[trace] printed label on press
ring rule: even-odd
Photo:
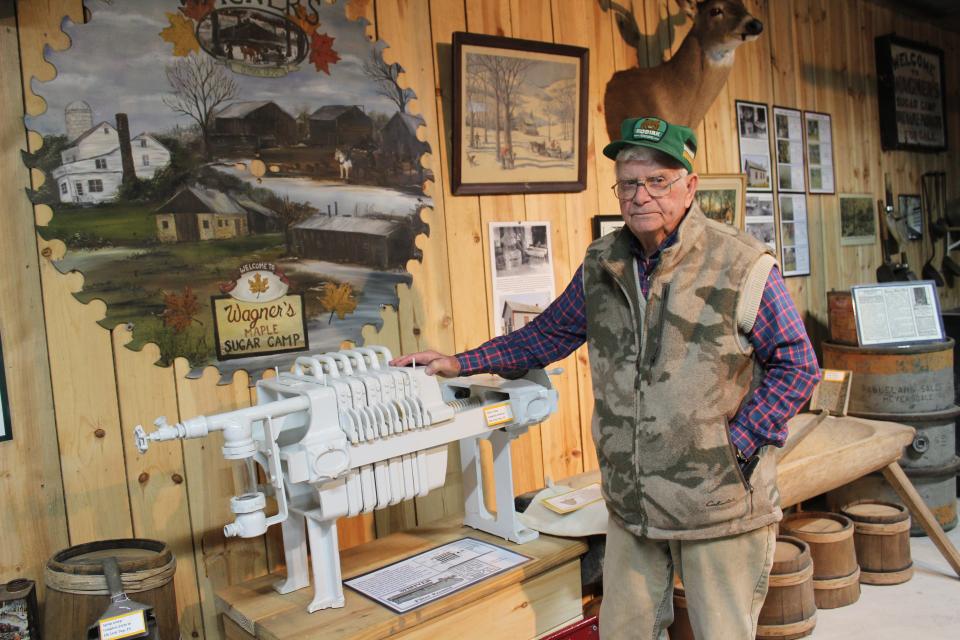
[[[489,406],[483,409],[488,427],[495,427],[512,421],[514,417],[512,411],[509,401]]]

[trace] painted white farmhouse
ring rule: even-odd
[[[122,167],[119,135],[114,127],[107,122],[101,122],[80,135],[71,146],[61,151],[62,164],[51,173],[56,182],[61,202],[95,204],[114,199],[122,182]],[[142,133],[131,139],[132,156],[136,177],[149,180],[158,170],[167,166],[170,161],[170,151],[150,135]]]

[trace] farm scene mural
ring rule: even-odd
[[[52,207],[52,221],[38,230],[44,238],[62,240],[68,249],[56,268],[84,274],[79,300],[103,299],[108,309],[102,325],[132,324],[134,350],[150,341],[160,346],[162,365],[180,356],[188,358],[195,371],[214,363],[225,374],[240,368],[255,373],[274,366],[287,366],[296,354],[219,357],[212,300],[229,296],[252,305],[233,289],[249,282],[249,291],[298,297],[306,332],[293,347],[276,338],[276,353],[293,349],[336,350],[345,340],[360,344],[364,325],[382,325],[381,308],[397,304],[396,286],[412,282],[406,262],[422,258],[414,240],[427,230],[420,211],[431,204],[422,187],[431,177],[420,161],[430,147],[416,137],[423,120],[407,110],[414,93],[398,84],[399,65],[383,61],[384,43],[367,40],[364,21],[347,19],[343,2],[235,4],[210,0],[153,0],[133,2],[86,2],[91,16],[86,24],[63,23],[72,46],[46,54],[58,73],[50,82],[34,82],[34,91],[46,100],[47,110],[25,123],[43,137],[43,147],[25,161],[47,175],[31,200]],[[253,323],[238,336],[266,348],[268,340]]]

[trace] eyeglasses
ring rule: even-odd
[[[633,199],[640,187],[644,187],[649,195],[654,198],[665,196],[670,192],[672,185],[685,176],[681,175],[670,181],[664,176],[656,176],[648,178],[645,180],[630,180],[618,181],[611,187],[619,200],[627,201]]]

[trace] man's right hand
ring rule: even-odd
[[[445,355],[432,350],[405,355],[391,360],[389,364],[396,367],[408,366],[415,363],[417,366],[426,365],[425,372],[429,375],[437,375],[448,378],[457,377],[460,373],[461,368],[458,360],[453,356]]]

